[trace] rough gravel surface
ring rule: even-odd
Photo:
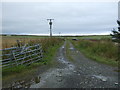
[[[55,61],[58,63],[53,67],[49,67],[46,69],[45,65],[44,67],[37,70],[37,74],[32,76],[32,79],[27,80],[29,81],[21,80],[17,81],[11,84],[10,83],[11,88],[118,88],[118,72],[114,71],[119,68],[115,67],[113,67],[99,63],[96,62],[85,57],[81,52],[74,48],[74,47],[69,41],[70,46],[69,49],[70,51],[69,56],[73,59],[72,61],[67,58],[66,48],[66,40],[64,44],[59,49],[55,58]],[[28,76],[25,76],[26,79]],[[28,75],[30,76],[32,75]]]
[[[32,85],[31,84],[31,88],[118,88],[118,73],[113,70],[116,70],[117,68],[106,65],[99,63],[98,63],[87,58],[80,52],[74,48],[72,44],[70,42],[70,54],[73,59],[73,62],[69,62],[71,61],[66,58],[66,47],[65,49],[66,41],[63,46],[59,49],[56,59],[59,63],[57,66],[58,67],[52,68],[50,69],[40,75],[41,76],[40,83],[39,83]]]

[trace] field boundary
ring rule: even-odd
[[[0,67],[4,68],[2,69],[14,67],[20,65],[30,65],[30,64],[41,60],[43,56],[42,47],[40,44],[36,44],[31,46],[26,44],[24,46],[20,47],[16,47],[8,48],[0,50],[0,53],[1,51],[2,55],[0,55],[0,60],[1,58],[0,63]]]

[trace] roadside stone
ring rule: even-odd
[[[93,67],[88,67],[91,69]]]
[[[78,71],[73,71],[75,73]]]
[[[80,82],[80,84],[83,84],[83,82]]]
[[[75,51],[78,53],[80,51]]]
[[[106,79],[102,79],[103,83],[104,82],[108,81]]]
[[[101,81],[106,82],[107,80],[107,78],[103,76],[99,75],[93,75],[93,77],[95,77],[101,80]]]
[[[117,81],[116,83],[115,81],[115,85],[118,85]]]
[[[91,77],[94,79],[96,77]]]
[[[62,75],[59,75],[59,77],[62,77]]]

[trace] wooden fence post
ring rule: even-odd
[[[11,67],[10,65],[11,69],[13,65],[12,64],[12,59],[14,58],[12,53],[12,49],[10,50],[11,56],[10,55],[11,60],[10,58],[10,63]]]
[[[17,59],[16,59],[14,51],[12,51],[12,54],[16,64],[18,67]]]

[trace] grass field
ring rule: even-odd
[[[0,49],[9,48],[16,45],[17,44],[16,40],[20,40],[23,44],[27,43],[31,41],[40,40],[38,41],[45,39],[46,38],[50,38],[47,36],[2,36],[2,42],[0,42],[0,46],[2,43],[2,47],[0,47]],[[111,36],[109,35],[94,35],[92,36],[67,36],[57,37],[57,36],[54,38],[63,38],[74,39],[72,38],[81,39],[98,39],[96,40],[103,39],[111,39]]]
[[[44,38],[46,37],[33,36],[2,36],[2,40],[1,45],[2,43],[2,49],[7,48],[9,48],[16,45],[17,43],[17,41],[16,40],[22,41],[20,42],[24,44],[34,40],[39,40],[43,38]]]
[[[103,39],[109,39],[113,38],[109,35],[91,35],[87,36],[68,36],[65,38],[72,39],[74,38],[79,39],[94,39],[98,40]]]

